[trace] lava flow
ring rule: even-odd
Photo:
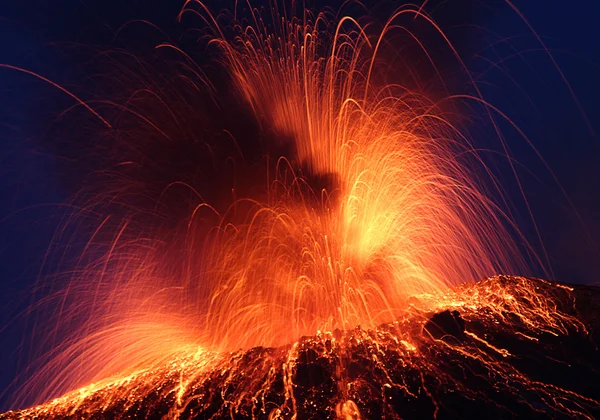
[[[303,418],[421,418],[434,416],[501,415],[557,416],[591,418],[598,413],[597,390],[541,375],[526,354],[542,358],[545,350],[555,349],[555,369],[587,363],[586,354],[560,354],[556,343],[563,337],[578,337],[581,352],[595,352],[587,322],[578,318],[577,293],[573,288],[523,277],[492,276],[498,272],[527,274],[526,263],[513,239],[515,227],[502,206],[499,185],[466,135],[445,115],[445,103],[468,100],[485,103],[479,96],[450,95],[441,102],[399,83],[386,83],[385,42],[389,32],[402,27],[402,19],[423,20],[452,53],[453,47],[425,10],[410,4],[398,10],[377,33],[350,16],[290,10],[286,3],[272,2],[268,15],[249,7],[245,14],[236,10],[223,26],[224,14],[214,16],[203,3],[189,0],[180,15],[200,15],[209,29],[207,45],[219,60],[238,99],[247,105],[273,151],[265,162],[265,176],[243,195],[236,190],[228,207],[201,198],[169,238],[156,237],[152,227],[136,233],[126,217],[110,236],[106,252],[76,272],[62,296],[57,324],[73,327],[65,339],[47,354],[19,395],[42,404],[23,411],[6,413],[2,418],[234,417]],[[157,48],[178,51],[184,56],[188,74],[183,77],[198,93],[219,102],[217,85],[175,45],[161,44]],[[111,186],[99,200],[114,202],[125,198],[125,188]],[[195,197],[209,196],[199,186],[185,183]],[[141,116],[134,99],[119,107]],[[119,130],[119,117],[105,117],[112,130]],[[141,115],[144,120],[171,142],[167,132]],[[106,214],[96,233],[108,228],[111,214]],[[597,366],[591,365],[591,375],[598,379]],[[486,189],[483,174],[496,192]]]

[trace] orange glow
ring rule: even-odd
[[[473,282],[501,273],[527,273],[526,265],[506,228],[512,223],[485,189],[478,169],[487,171],[470,142],[445,115],[439,103],[399,84],[378,84],[379,50],[393,20],[375,37],[351,17],[334,18],[324,14],[275,19],[275,28],[264,24],[256,10],[252,16],[253,26],[242,26],[237,20],[224,29],[200,2],[188,1],[182,15],[196,8],[213,29],[213,38],[239,95],[248,103],[264,131],[273,133],[293,148],[295,158],[270,156],[278,162],[276,172],[263,182],[266,196],[240,197],[221,215],[206,201],[190,214],[176,248],[167,253],[150,231],[125,240],[126,222],[120,228],[106,254],[74,277],[65,295],[60,322],[85,316],[86,324],[55,350],[21,393],[39,395],[40,401],[84,387],[29,411],[35,415],[74,412],[84,400],[88,411],[111,405],[110,397],[130,401],[157,388],[177,396],[171,415],[176,418],[189,397],[189,385],[225,360],[223,354],[257,346],[270,347],[289,345],[287,363],[293,365],[301,336],[334,337],[334,331],[361,327],[362,340],[394,342],[407,361],[430,371],[437,368],[422,357],[420,332],[428,315],[439,310],[459,308],[466,317],[480,312],[497,321],[510,311],[535,332],[564,333],[567,327],[583,328],[582,324],[551,306],[527,280],[499,285],[484,282],[475,287]],[[500,377],[519,375],[473,346],[448,350],[484,361]],[[356,403],[342,394],[335,413],[342,418],[360,418]],[[506,357],[509,351],[469,331],[470,340]],[[439,31],[419,7],[404,7],[393,19],[403,15],[420,18]],[[395,336],[376,329],[384,322],[397,325]],[[168,377],[178,377],[176,387],[165,390],[158,386]],[[289,376],[286,380],[287,404],[294,405]],[[561,392],[534,383],[552,399]],[[87,300],[71,303],[70,295],[83,292]]]
[[[449,286],[480,279],[496,273],[524,270],[518,252],[502,224],[502,215],[477,184],[477,177],[456,156],[475,152],[433,102],[400,86],[376,87],[371,75],[379,45],[386,32],[370,42],[360,25],[350,17],[329,23],[325,14],[313,16],[307,11],[304,19],[283,20],[275,31],[259,21],[256,28],[233,25],[232,39],[222,38],[223,29],[214,27],[215,42],[223,52],[224,61],[241,96],[246,98],[264,129],[292,143],[298,157],[293,161],[281,158],[267,200],[240,200],[229,209],[237,218],[231,221],[229,213],[221,215],[220,231],[198,259],[204,265],[198,286],[199,302],[208,302],[205,320],[210,343],[226,350],[261,345],[281,345],[315,332],[350,328],[356,325],[373,328],[396,317],[410,295],[443,292]],[[316,190],[304,176],[319,177],[330,185]],[[199,248],[192,218],[190,225],[191,250]]]

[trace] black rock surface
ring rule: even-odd
[[[0,415],[2,419],[29,418],[200,418],[283,418],[316,419],[335,418],[472,419],[600,418],[600,289],[595,287],[571,286],[518,277],[498,276],[457,291],[473,300],[483,295],[490,305],[474,305],[472,300],[456,303],[451,299],[437,311],[413,309],[410,315],[372,331],[357,328],[343,333],[339,331],[301,338],[297,343],[279,348],[258,348],[226,354],[201,374],[186,376],[185,388],[181,378],[187,374],[177,364],[144,374],[127,381],[100,388],[82,397],[67,396],[62,400],[27,410]]]

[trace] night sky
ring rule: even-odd
[[[575,95],[574,99],[560,74],[527,26],[505,2],[498,0],[486,1],[454,0],[429,2],[427,9],[449,35],[474,75],[485,98],[508,115],[524,132],[552,170],[552,175],[530,146],[508,124],[500,123],[502,132],[514,159],[519,162],[519,175],[548,256],[550,278],[567,283],[600,284],[596,274],[600,269],[600,108],[600,38],[597,21],[600,2],[584,0],[576,7],[559,0],[515,0],[515,5],[542,39],[554,57]],[[65,205],[79,188],[85,169],[72,164],[71,156],[79,150],[72,141],[67,145],[54,143],[60,114],[74,104],[71,99],[46,83],[13,70],[0,68],[0,391],[5,389],[27,362],[28,347],[34,332],[25,315],[32,302],[32,292],[40,275],[51,276],[42,266],[56,229],[68,212]],[[182,4],[179,0],[121,1],[109,0],[5,1],[0,7],[0,62],[33,71],[86,97],[98,92],[84,54],[79,53],[79,46],[93,46],[99,51],[125,45],[137,48],[137,43],[150,44],[144,24],[131,24],[115,39],[116,32],[124,23],[139,19],[152,22],[194,56],[190,22],[177,23],[176,18]],[[519,190],[502,157],[489,156],[489,164],[495,168],[509,198],[519,227],[540,255],[543,251]],[[475,120],[471,132],[481,140],[480,146],[497,150],[499,146],[490,126]],[[400,2],[374,2],[372,14],[378,19]],[[443,67],[454,90],[461,90],[460,79],[454,80],[456,65],[449,62]],[[85,150],[86,133],[73,126],[71,133],[80,133],[81,150]],[[11,405],[8,395],[0,395],[0,407]],[[78,245],[74,240],[71,252],[77,253]]]

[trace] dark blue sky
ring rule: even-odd
[[[429,2],[429,10],[454,39],[480,83],[485,97],[509,115],[524,131],[553,171],[567,195],[567,199],[535,153],[509,126],[501,125],[514,158],[532,173],[520,172],[527,197],[539,227],[555,279],[564,282],[598,284],[597,274],[600,270],[600,252],[595,244],[600,244],[600,127],[600,35],[596,18],[600,15],[600,2],[589,0],[578,2],[577,8],[560,0],[515,1],[516,6],[547,45],[571,86],[581,110],[555,67],[525,24],[503,1],[476,2],[468,0]],[[4,389],[26,361],[29,328],[21,315],[31,302],[30,296],[56,228],[65,214],[65,205],[77,187],[77,179],[65,180],[62,168],[68,164],[48,142],[46,134],[61,111],[72,105],[72,101],[54,88],[30,76],[0,68],[0,329],[0,390]],[[110,46],[115,30],[131,19],[148,19],[176,39],[183,31],[176,21],[180,1],[53,0],[4,1],[0,8],[0,63],[15,65],[38,73],[83,95],[87,90],[88,76],[79,57],[73,53],[72,44]],[[494,161],[506,186],[506,194],[513,200],[520,228],[541,252],[533,225],[527,217],[520,194],[502,161]],[[477,133],[483,138],[489,137],[490,147],[496,148],[490,128],[483,126]],[[136,39],[133,25],[128,35],[129,39]],[[471,23],[485,29],[468,29]]]

